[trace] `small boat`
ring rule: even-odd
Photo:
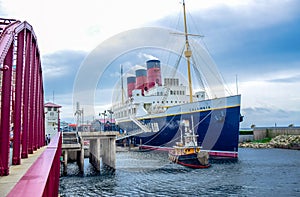
[[[169,156],[169,160],[175,163],[191,168],[199,169],[200,168],[206,168],[210,167],[209,158],[209,153],[206,151],[201,150],[202,146],[198,146],[197,139],[198,135],[195,135],[193,129],[189,129],[189,126],[184,126],[185,130],[184,141],[183,143],[182,131],[181,134],[181,141],[176,143],[176,144],[171,151],[170,149],[168,156]],[[193,126],[193,122],[192,120],[192,124]]]

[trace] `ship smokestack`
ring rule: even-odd
[[[132,97],[132,92],[135,88],[136,82],[136,77],[134,76],[129,76],[131,77],[127,77],[127,93],[128,97]]]
[[[135,71],[136,73],[136,84],[135,88],[138,89],[142,90],[142,94],[144,95],[144,90],[148,91],[147,90],[147,73],[146,69],[139,69]]]
[[[148,89],[149,89],[155,86],[155,84],[158,84],[160,86],[162,85],[161,74],[160,60],[149,60],[145,63],[147,64],[147,69]]]

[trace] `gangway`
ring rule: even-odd
[[[143,132],[151,132],[152,130],[146,125],[140,121],[135,117],[133,116],[129,116],[132,121],[138,126],[141,128]]]
[[[115,139],[118,140],[125,139],[126,138],[140,134],[145,133],[145,131],[141,130],[137,130],[130,132],[130,134],[125,134],[121,136],[119,136]]]

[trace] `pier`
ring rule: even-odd
[[[101,161],[105,166],[115,170],[116,160],[116,140],[117,132],[109,131],[103,132],[67,132],[63,133],[63,142],[62,146],[63,158],[63,173],[66,174],[67,170],[68,161],[77,161],[77,163],[81,172],[84,172],[84,158],[88,157],[90,162],[97,171],[100,171]],[[86,144],[85,142],[90,142]]]

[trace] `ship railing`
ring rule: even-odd
[[[140,121],[135,117],[133,116],[129,116],[132,121],[138,126],[141,128],[143,132],[151,132],[152,130],[146,125]]]

